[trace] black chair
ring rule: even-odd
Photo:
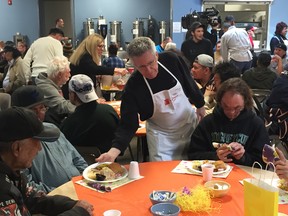
[[[74,146],[79,153],[84,159],[88,164],[89,165],[96,163],[95,159],[99,157],[101,154],[100,150],[97,147],[93,146]]]

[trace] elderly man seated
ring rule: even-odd
[[[222,83],[220,87],[217,91],[216,99],[217,105],[213,111],[213,113],[208,115],[199,123],[191,137],[191,142],[188,151],[188,156],[190,160],[221,160],[225,162],[233,162],[236,164],[251,166],[256,161],[264,165],[262,158],[262,151],[264,144],[269,144],[269,137],[263,122],[252,110],[253,102],[251,90],[245,82],[240,78],[231,78]]]
[[[25,172],[28,175],[29,185],[35,187],[44,191],[49,192],[55,188],[71,180],[73,176],[79,176],[88,165],[83,158],[73,146],[65,137],[63,133],[60,133],[60,137],[52,143],[48,143],[44,141],[41,141],[42,149],[38,153],[34,160],[31,168]],[[39,87],[30,85],[32,86],[23,86],[16,90],[12,95],[11,102],[13,106],[24,107],[28,108],[35,112],[40,121],[44,121],[45,114],[47,109],[45,105],[44,95]],[[58,128],[51,123],[43,122],[43,125],[50,128]]]
[[[35,81],[37,86],[43,91],[44,95],[47,100],[47,105],[49,109],[46,114],[45,121],[53,123],[59,126],[64,118],[69,114],[74,113],[75,107],[70,101],[65,99],[63,96],[61,88],[70,78],[70,72],[69,63],[67,58],[63,56],[59,57],[55,56],[48,66],[46,73],[40,73]]]
[[[76,201],[64,196],[46,196],[43,192],[35,190],[35,188],[29,187],[26,182],[26,177],[19,173],[22,170],[31,167],[33,159],[41,149],[40,141],[48,142],[52,142],[58,139],[59,135],[59,130],[56,128],[51,128],[44,126],[33,111],[25,108],[14,107],[0,112],[0,198],[0,215],[30,215],[35,214],[71,216],[82,215],[93,216],[93,206],[85,201]]]

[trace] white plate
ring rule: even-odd
[[[103,163],[96,163],[89,166],[83,171],[83,177],[87,180],[92,182],[101,183],[109,183],[121,180],[127,177],[128,176],[128,172],[126,168],[125,167],[121,165],[121,166],[124,171],[124,173],[118,178],[110,180],[102,181],[95,180],[88,177],[88,171],[89,171],[93,168],[95,168],[101,164],[111,164],[111,162],[105,162]]]
[[[190,169],[194,172],[202,174],[202,171],[198,170],[199,169],[194,169],[193,167],[195,163],[199,163],[199,161],[202,165],[204,161],[208,161],[206,160],[198,160],[196,161],[192,161],[192,165]],[[225,170],[221,170],[216,172],[213,171],[213,175],[221,174],[226,172],[230,170],[231,167],[227,164],[224,165],[226,165],[226,169]],[[212,164],[212,163],[216,161],[208,160],[210,161],[208,162]]]

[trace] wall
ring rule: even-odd
[[[13,0],[12,5],[8,5],[7,0],[0,0],[0,40],[6,41],[9,40],[13,40],[13,36],[18,32],[24,35],[28,36],[29,41],[33,41],[38,38],[39,32],[39,23],[38,0]]]

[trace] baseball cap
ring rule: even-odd
[[[193,22],[191,26],[191,30],[194,32],[196,29],[201,28],[205,28],[205,26],[201,23],[197,21],[195,22]]]
[[[227,15],[225,18],[224,22],[230,22],[235,21],[235,19],[233,15]]]
[[[52,142],[58,139],[61,131],[57,128],[51,128],[44,126],[37,116],[33,111],[26,108],[20,107],[12,107],[0,112],[0,142],[8,142],[25,139],[29,138],[33,138],[37,139],[41,141]]]
[[[251,25],[247,25],[249,26],[246,26],[245,30],[246,28],[246,32],[247,31],[251,30],[254,31],[258,28]]]
[[[87,103],[98,99],[98,97],[96,93],[95,93],[93,81],[92,82],[91,78],[86,75],[82,74],[77,74],[79,75],[74,75],[69,82],[69,90],[75,92],[79,98],[83,103]]]
[[[195,60],[195,62],[196,62],[201,65],[207,67],[212,68],[214,66],[213,59],[212,57],[206,54],[201,54],[197,56]]]
[[[11,98],[11,105],[14,106],[30,108],[35,106],[39,104],[45,104],[47,101],[47,99],[44,99],[44,95],[42,91],[39,87],[32,85],[26,85],[28,86],[23,86],[18,88],[12,93]]]
[[[284,43],[280,43],[276,45],[275,48],[279,48],[285,51],[286,53],[287,49],[287,47]]]

